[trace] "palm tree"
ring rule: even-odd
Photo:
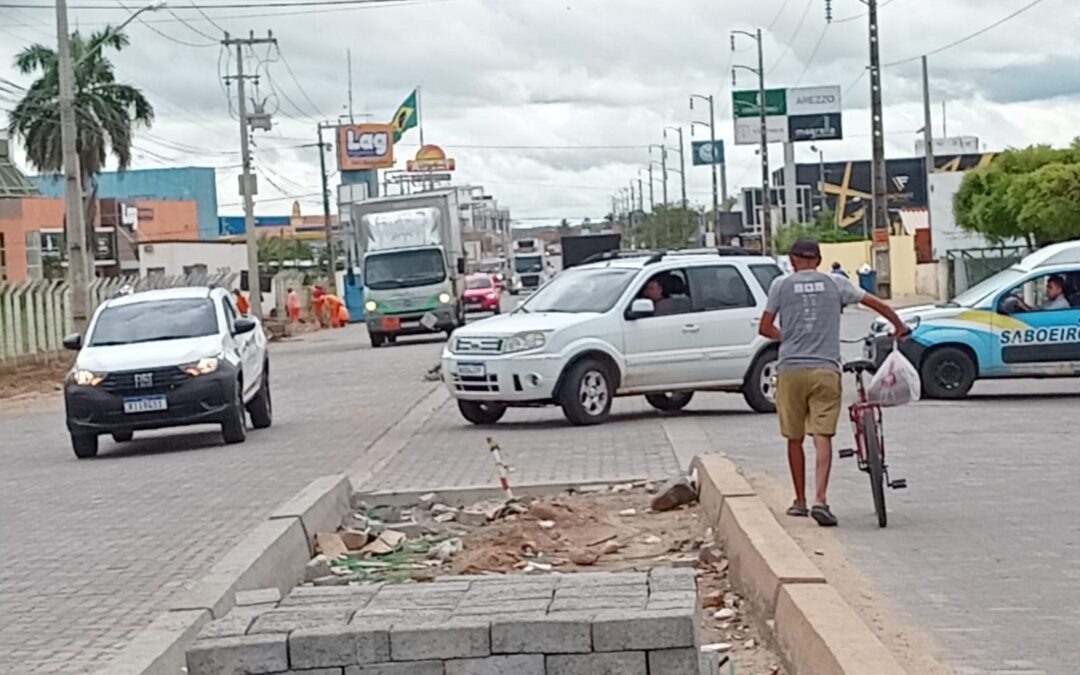
[[[89,250],[93,252],[94,212],[97,190],[96,177],[104,168],[110,153],[115,157],[119,170],[126,170],[131,164],[133,129],[139,124],[149,127],[154,118],[154,109],[141,91],[132,86],[116,82],[113,64],[101,54],[106,46],[118,51],[129,45],[127,35],[109,25],[84,40],[78,31],[72,34],[70,44],[75,76],[75,107],[77,134],[77,148],[84,199]],[[39,75],[9,115],[8,132],[21,138],[30,164],[41,173],[61,173],[63,168],[60,116],[58,59],[55,49],[34,43],[15,56],[15,66],[24,75]]]

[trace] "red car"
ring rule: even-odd
[[[498,314],[501,310],[500,304],[501,298],[501,287],[489,274],[475,274],[466,277],[463,298],[467,311],[489,311]]]

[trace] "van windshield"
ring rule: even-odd
[[[1009,288],[1015,282],[1024,276],[1024,272],[1011,267],[986,279],[956,296],[944,306],[961,307],[975,307],[982,301],[992,294],[1002,289]]]

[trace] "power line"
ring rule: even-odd
[[[315,113],[317,118],[325,118],[326,116],[322,114],[318,106],[313,101],[299,81],[286,58],[278,45],[277,53],[282,63],[285,67],[292,80],[296,85],[302,95]]]
[[[406,0],[270,0],[263,2],[257,2],[203,3],[203,9],[247,9],[256,8],[261,9],[279,7],[305,7],[397,4]],[[2,2],[0,8],[46,10],[54,9],[50,5],[10,2]],[[75,11],[94,10],[110,10],[115,9],[109,5],[93,4],[71,4],[68,9]],[[194,6],[190,7],[179,6],[175,9],[183,10],[200,9]]]
[[[790,51],[795,39],[801,30],[804,24],[810,9],[815,0],[808,0],[798,22],[794,32],[786,42],[784,49],[779,57],[767,71],[765,75],[770,75],[779,65],[784,59]]]
[[[766,33],[770,32],[780,18],[784,12],[790,0],[783,0],[780,8],[765,30]]]
[[[200,7],[193,0],[189,0],[191,5],[195,8],[204,19],[214,27],[221,31],[225,34],[227,32],[221,25],[216,22]]]
[[[964,37],[943,46],[920,55],[884,64],[882,67],[892,67],[920,60],[924,56],[931,56],[945,51],[965,43],[990,31],[1017,17],[1045,1],[1043,0],[1033,0],[1026,5],[1006,16]]]
[[[176,38],[152,26],[140,17],[136,17],[136,20],[156,34],[170,41],[186,46],[199,48],[212,46],[216,46],[216,42],[207,44],[201,44],[189,42]],[[120,1],[122,0],[117,0],[117,4],[125,10],[130,12],[131,10]]]
[[[859,14],[846,17],[839,19],[834,19],[831,23],[838,24],[847,23],[868,17],[868,12],[864,12]],[[879,11],[880,10],[896,1],[895,0],[883,0],[878,6]]]
[[[802,71],[796,80],[795,87],[799,85],[811,67],[825,38],[830,25],[829,23],[825,23],[812,51]]]
[[[170,15],[174,17],[182,24],[197,34],[205,38],[216,41],[216,37],[207,33],[191,24],[176,13],[173,9],[166,6],[166,9]]]

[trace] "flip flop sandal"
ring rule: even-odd
[[[793,505],[786,510],[786,515],[794,517],[806,517],[810,515],[809,511],[805,506]]]
[[[838,521],[836,517],[826,505],[816,505],[811,509],[810,514],[820,527],[834,527],[838,525]]]

